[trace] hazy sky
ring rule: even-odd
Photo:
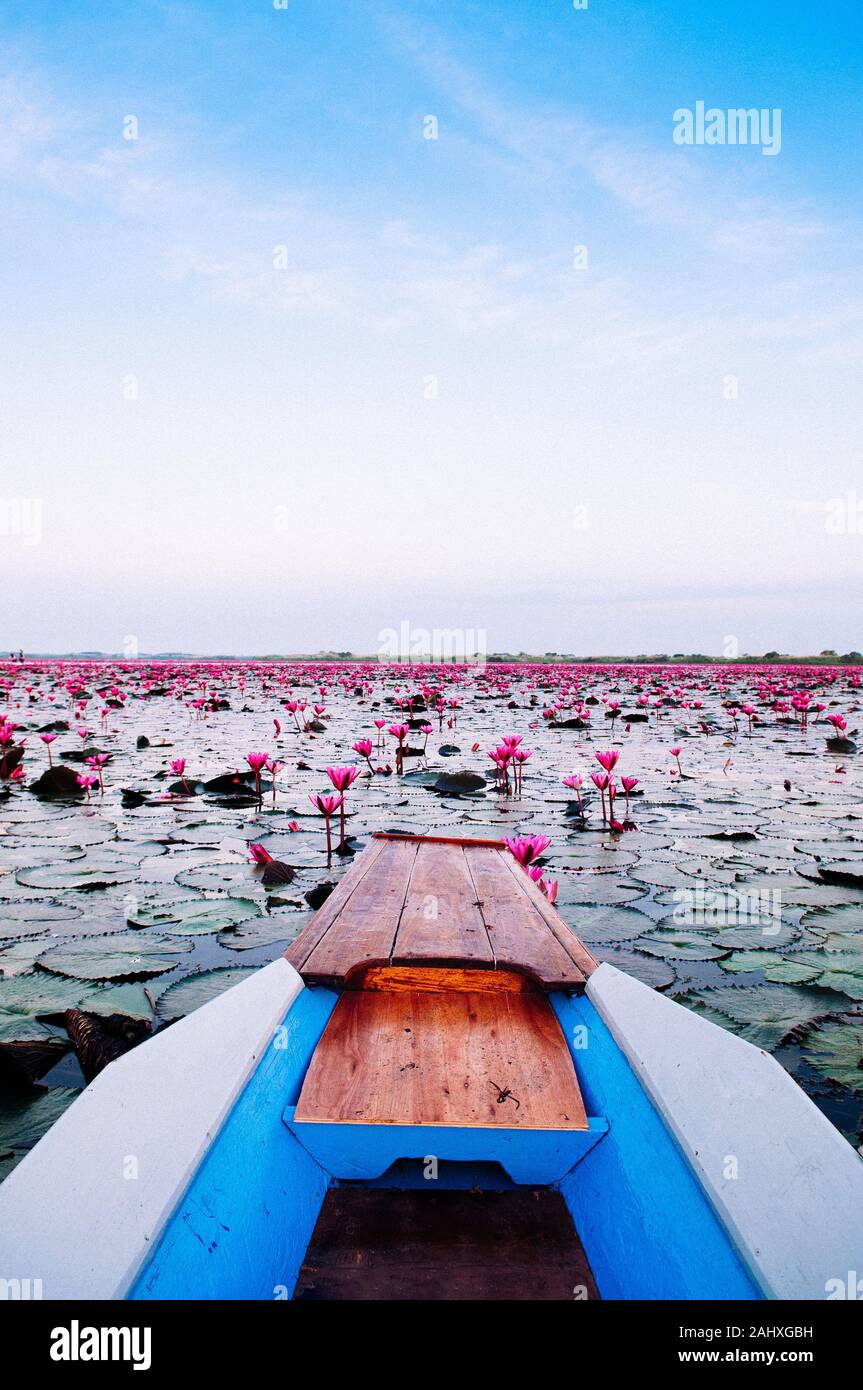
[[[574,652],[723,651],[863,649],[861,166],[863,11],[858,0],[726,0],[719,6],[664,0],[521,0],[291,0],[284,11],[268,0],[4,0],[0,12],[0,578],[4,599],[0,647],[119,650],[128,634],[146,651],[377,650],[381,628],[485,628],[489,649]],[[757,146],[674,144],[674,111],[706,106],[781,108],[781,152],[769,157]]]

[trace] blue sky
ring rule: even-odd
[[[863,470],[861,466],[861,9],[853,3],[694,4],[551,0],[441,3],[291,0],[285,12],[265,0],[5,2],[0,14],[0,465],[0,578],[9,602],[3,641],[35,650],[116,649],[132,633],[145,651],[375,650],[384,627],[485,628],[490,649],[589,652],[691,651],[860,649]],[[673,112],[701,100],[714,107],[781,108],[782,152],[769,159],[756,147],[674,145]],[[573,268],[575,246],[587,247],[587,269]],[[123,139],[126,117],[137,120],[137,140]],[[439,138],[423,138],[431,114]]]

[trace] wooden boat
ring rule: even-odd
[[[499,842],[381,835],[365,850],[284,957],[108,1066],[0,1186],[0,1281],[41,1280],[44,1298],[216,1299],[435,1297],[686,1299],[825,1298],[863,1264],[863,1165],[859,1156],[771,1057],[592,956]]]

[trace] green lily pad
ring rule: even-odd
[[[70,1088],[51,1088],[32,1096],[10,1100],[0,1100],[0,1161],[4,1161],[4,1167],[0,1171],[0,1177],[5,1177],[30,1148],[37,1143],[81,1092]]]
[[[48,864],[19,869],[15,875],[16,881],[23,886],[56,890],[70,890],[91,891],[134,881],[138,876],[137,867],[110,856],[86,856],[82,859],[69,863]]]
[[[0,979],[0,1008],[28,1013],[41,1018],[62,1015],[69,1007],[77,1007],[86,988],[55,975],[38,971],[32,974],[18,975]]]
[[[655,928],[655,921],[640,910],[623,906],[594,906],[581,907],[574,915],[574,931],[587,943],[620,942],[636,939]]]
[[[28,1013],[12,1009],[0,1008],[0,1046],[16,1043],[33,1042],[43,1042],[47,1044],[59,1036],[59,1030],[39,1021]]]
[[[720,958],[724,953],[722,949],[714,945],[709,935],[682,931],[672,928],[661,928],[647,936],[639,938],[638,949],[654,955],[675,959],[702,960],[711,960]]]
[[[239,951],[293,941],[314,913],[305,908],[294,912],[282,912],[273,916],[262,917],[245,923],[235,930],[227,930],[221,933],[218,938],[219,945]]]
[[[824,927],[831,931],[848,932],[859,931],[863,935],[863,905],[847,904],[823,909],[809,909],[802,915],[801,924],[807,927]]]
[[[46,948],[45,940],[38,939],[17,942],[11,945],[0,948],[0,976],[10,976],[19,974],[33,969],[36,959]]]
[[[224,992],[252,974],[257,967],[221,967],[189,975],[165,988],[157,998],[158,1014],[166,1021],[172,1021],[185,1016],[200,1007],[210,1002]]]
[[[639,949],[632,950],[618,949],[611,943],[592,947],[592,954],[600,961],[609,963],[654,989],[663,990],[672,985],[677,977],[674,971],[666,961],[641,953]]]
[[[807,1061],[827,1078],[856,1092],[863,1092],[863,1023],[846,1022],[839,1024],[829,1024],[811,1036],[807,1042],[804,1055]]]
[[[731,956],[721,962],[722,968],[732,973],[744,973],[763,969],[766,979],[774,983],[805,984],[817,981],[820,972],[812,967],[801,963],[800,957],[792,955],[786,958],[768,950],[735,950]]]
[[[202,864],[179,872],[175,875],[175,881],[179,886],[196,890],[229,892],[238,887],[248,888],[251,872],[251,866],[240,861]]]
[[[261,915],[261,907],[252,900],[245,899],[223,898],[212,900],[198,898],[159,904],[141,903],[126,919],[137,928],[156,927],[167,930],[170,935],[191,936],[202,934],[214,934]]]
[[[745,987],[721,986],[690,993],[685,1000],[688,1006],[718,1012],[737,1025],[734,1031],[753,1044],[771,1051],[794,1037],[798,1037],[816,1021],[847,1008],[847,1002],[841,995],[784,984],[764,984]]]
[[[135,979],[166,973],[178,965],[175,955],[192,949],[190,944],[177,939],[143,936],[136,933],[120,933],[102,937],[90,937],[68,942],[47,951],[38,960],[39,966],[56,974],[86,980]]]
[[[46,932],[57,922],[67,923],[79,919],[82,914],[78,906],[45,900],[37,901],[23,901],[5,900],[0,902],[0,940],[17,940]]]
[[[801,936],[800,929],[789,925],[768,921],[763,927],[755,926],[725,927],[712,937],[714,944],[723,948],[738,951],[776,951],[799,940]],[[805,939],[813,939],[809,933]]]

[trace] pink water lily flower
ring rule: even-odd
[[[40,738],[46,746],[49,760],[49,768],[53,766],[53,762],[51,750],[51,745],[57,738],[57,734],[53,733],[48,733],[39,735]]]
[[[89,757],[85,760],[87,765],[95,769],[97,774],[100,789],[100,793],[104,793],[103,769],[110,759],[110,755],[106,754],[97,754]]]
[[[256,791],[258,802],[260,803],[262,796],[261,774],[262,770],[266,765],[269,759],[269,754],[264,752],[252,752],[246,755],[246,760],[254,774]]]
[[[329,866],[331,859],[332,853],[330,820],[335,811],[341,809],[343,815],[344,801],[344,796],[311,794],[309,800],[320,812],[324,816],[327,842],[327,861]]]
[[[359,774],[359,770],[355,765],[340,767],[328,767],[326,771],[329,778],[336,791],[343,792],[349,789],[353,782]]]
[[[330,767],[326,769],[329,778],[336,791],[343,793],[340,809],[340,850],[344,850],[346,845],[345,826],[345,800],[344,795],[359,775],[359,769],[354,765],[334,768]]]
[[[584,815],[583,805],[581,795],[581,789],[583,785],[583,778],[578,774],[574,773],[563,779],[563,785],[575,791],[579,810],[579,814],[583,819]]]
[[[390,735],[397,739],[396,762],[396,769],[399,774],[403,773],[404,755],[404,742],[408,735],[409,729],[407,725],[403,723],[389,725],[388,731]]]
[[[266,865],[272,858],[268,851],[259,843],[253,843],[249,845],[249,850],[251,861],[260,866]]]
[[[373,750],[373,744],[371,739],[361,738],[356,741],[352,746],[353,750],[363,757],[369,766],[370,771],[374,776],[374,769],[371,762],[371,754]]]
[[[610,780],[608,773],[597,774],[591,774],[591,779],[601,794],[602,804],[602,816],[604,823],[606,820],[606,808],[605,793],[609,786]]]
[[[615,750],[611,750],[603,752],[598,752],[595,756],[597,760],[607,773],[611,773],[615,767],[619,759],[619,752]]]
[[[624,789],[626,805],[626,814],[628,818],[629,804],[629,795],[639,783],[639,778],[631,776],[626,776],[621,778],[621,783]]]
[[[549,837],[542,835],[522,836],[504,839],[504,843],[517,862],[526,868],[542,855],[551,842]]]

